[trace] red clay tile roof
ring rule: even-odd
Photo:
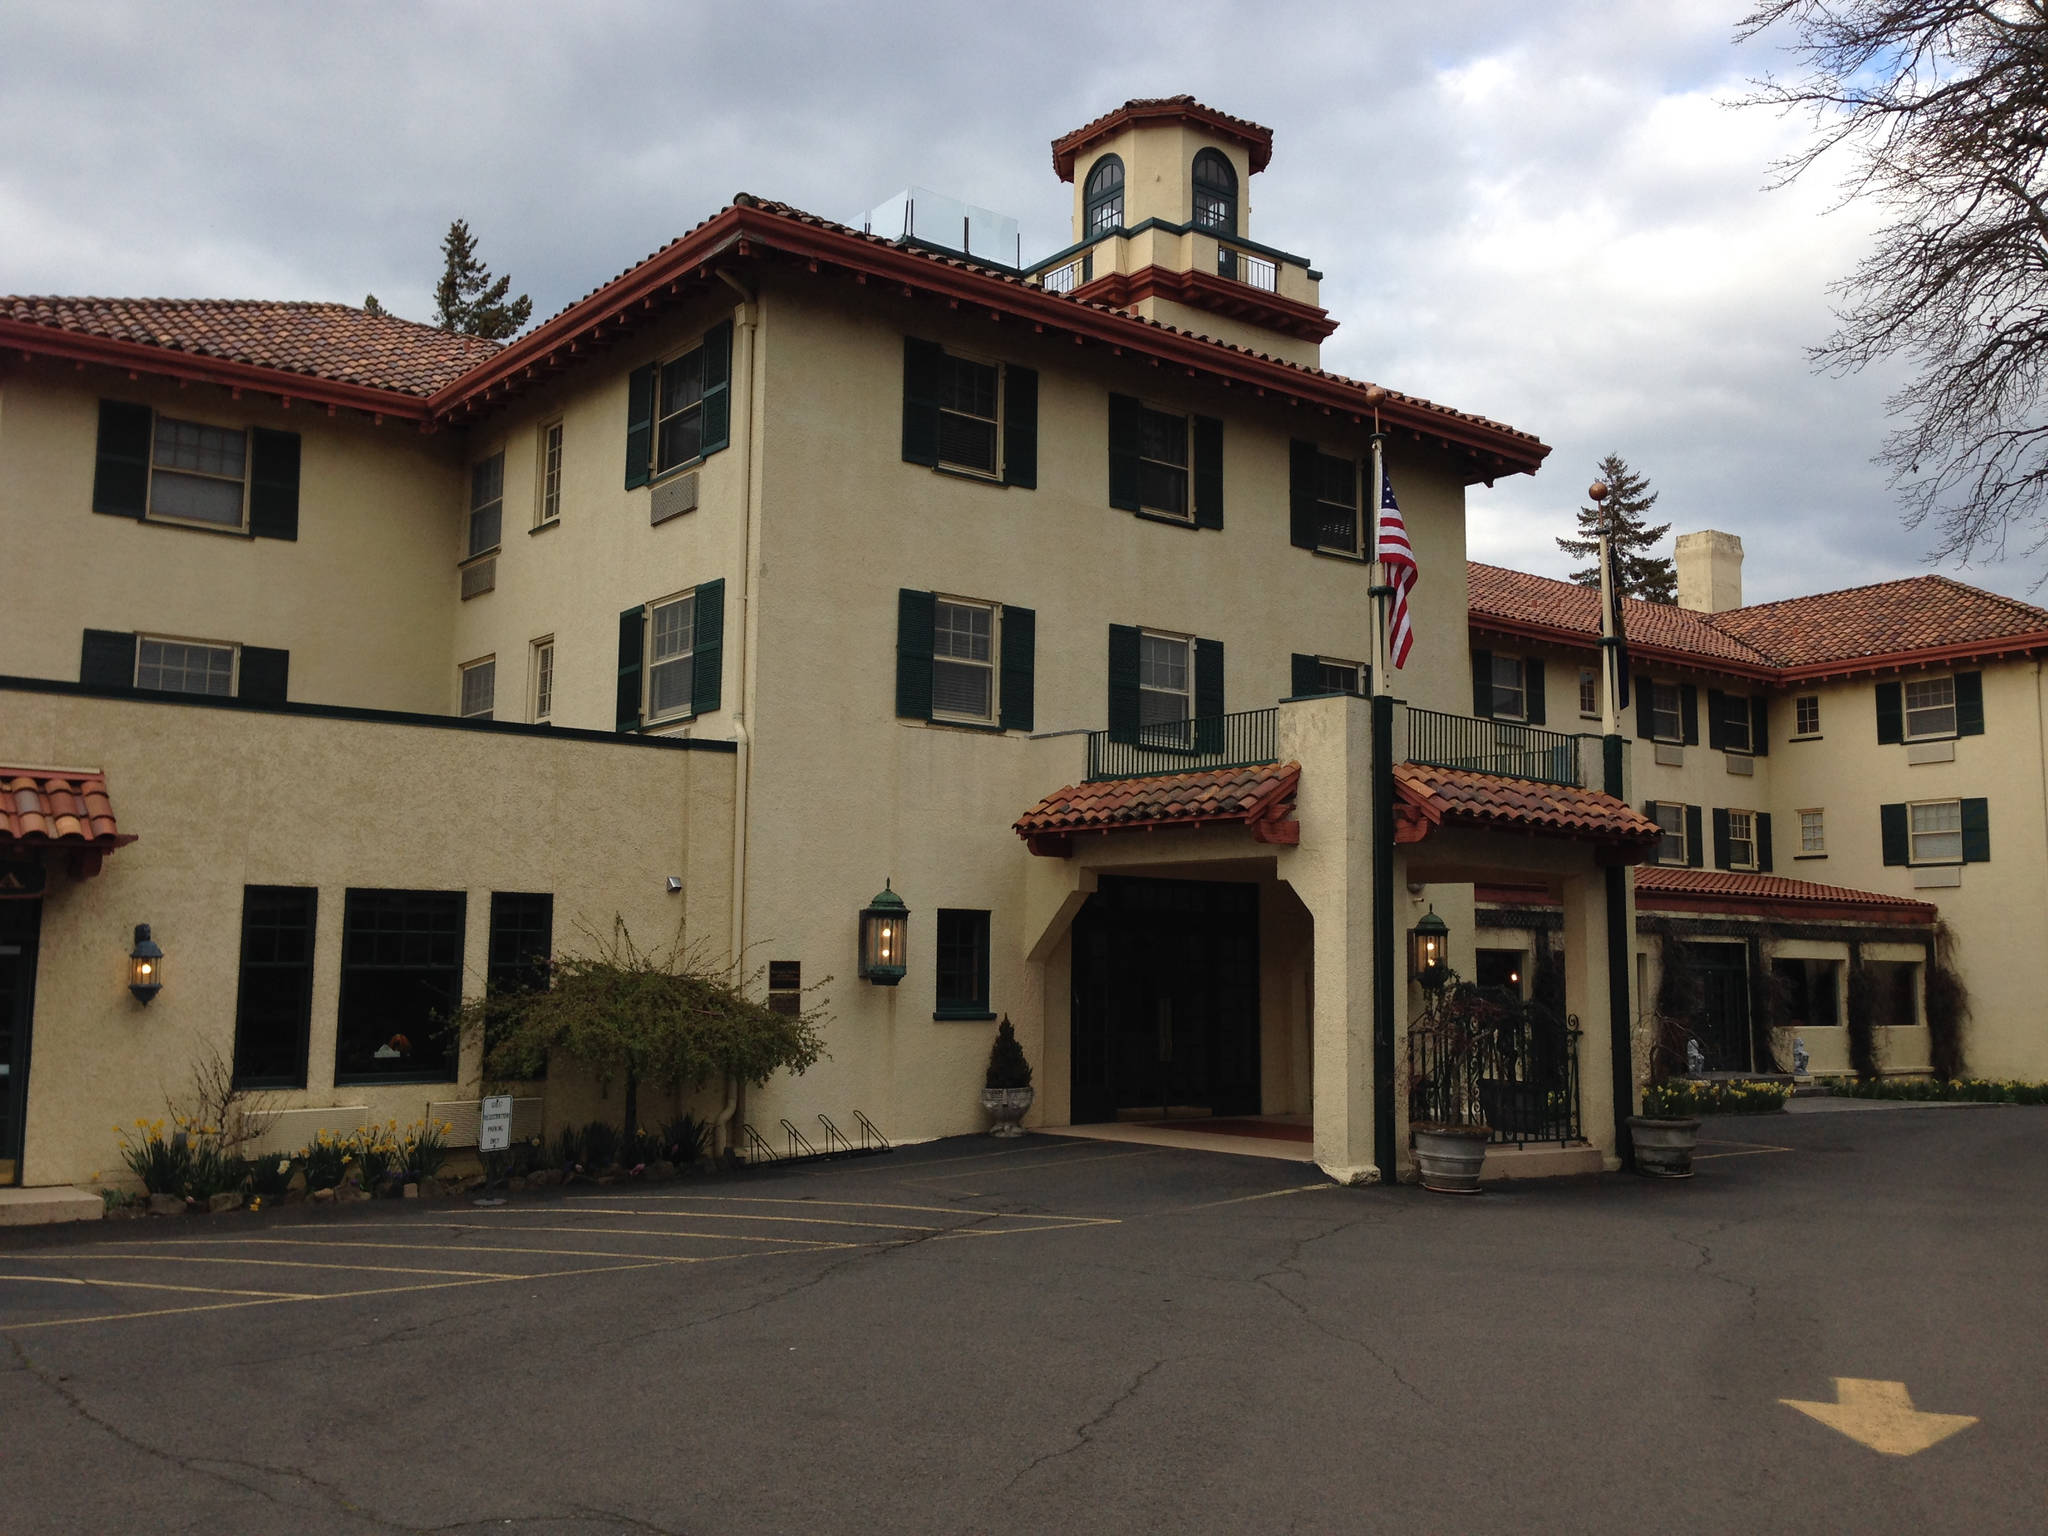
[[[1658,908],[1661,898],[1730,898],[1753,903],[1877,908],[1911,914],[1930,924],[1939,914],[1935,905],[1922,900],[1805,881],[1777,875],[1651,865],[1638,868],[1635,884],[1639,906]]]
[[[1661,836],[1660,829],[1641,812],[1613,797],[1588,789],[1403,762],[1393,768],[1401,826],[1396,841],[1419,841],[1439,824],[1505,828],[1588,840],[1649,855]]]
[[[1468,561],[1468,604],[1474,624],[1483,627],[1486,618],[1503,619],[1596,639],[1600,632],[1598,591],[1576,583]],[[1631,649],[1654,649],[1757,667],[1772,666],[1772,658],[1718,629],[1708,615],[1668,605],[1624,599],[1623,623]]]
[[[119,833],[103,774],[92,770],[68,771],[40,769],[0,768],[0,846],[112,849],[137,840],[134,834]]]
[[[27,296],[0,297],[0,319],[83,335],[161,348],[424,398],[499,351],[502,344],[336,303]]]
[[[1218,111],[1197,101],[1192,95],[1183,94],[1164,98],[1136,98],[1052,142],[1054,168],[1061,181],[1073,180],[1076,156],[1086,148],[1133,122],[1166,119],[1177,119],[1193,123],[1245,144],[1251,151],[1250,169],[1255,174],[1264,170],[1271,160],[1272,130],[1257,123]]]
[[[1020,837],[1031,839],[1088,831],[1100,832],[1222,823],[1280,824],[1290,816],[1300,775],[1300,764],[1285,763],[1106,781],[1063,787],[1019,816],[1013,827]]]

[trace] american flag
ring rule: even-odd
[[[1393,667],[1404,666],[1414,642],[1408,606],[1408,594],[1417,581],[1419,571],[1390,481],[1382,465],[1382,490],[1376,537],[1376,557],[1385,565],[1387,581],[1393,589],[1388,632],[1388,647]]]

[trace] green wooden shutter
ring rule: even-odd
[[[1492,696],[1492,654],[1489,650],[1473,649],[1470,654],[1471,660],[1473,711],[1474,717],[1489,718],[1493,717]]]
[[[1219,419],[1197,415],[1192,418],[1192,440],[1194,523],[1197,528],[1221,529],[1224,525],[1223,463],[1223,423]]]
[[[1754,826],[1756,867],[1759,872],[1771,872],[1773,865],[1771,814],[1759,812],[1754,815]]]
[[[240,650],[237,696],[243,700],[267,704],[284,704],[288,696],[289,651],[285,649],[244,646]]]
[[[1290,443],[1290,541],[1293,546],[1311,549],[1319,547],[1320,517],[1316,502],[1317,444],[1293,439]]]
[[[1003,370],[1003,479],[1005,484],[1025,488],[1036,488],[1038,440],[1038,375],[1037,370],[1007,363]]]
[[[1887,866],[1910,864],[1910,850],[1908,806],[1904,803],[1880,805],[1882,862]]]
[[[1321,683],[1319,658],[1314,655],[1293,653],[1291,667],[1291,697],[1303,697],[1323,694],[1327,691]]]
[[[1696,805],[1686,805],[1684,809],[1687,845],[1687,862],[1690,867],[1704,867],[1705,857],[1702,808]]]
[[[1035,650],[1035,610],[1005,604],[1001,609],[1000,654],[1000,704],[999,723],[1004,730],[1032,731],[1035,727],[1034,680]]]
[[[1984,711],[1981,671],[1955,674],[1954,683],[1957,717],[1957,732],[1959,736],[1984,734]]]
[[[940,404],[944,353],[938,344],[906,336],[903,395],[902,460],[935,468],[938,462]]]
[[[1636,714],[1636,735],[1638,739],[1648,740],[1653,738],[1653,681],[1646,675],[1639,675],[1633,680]]]
[[[1113,508],[1136,511],[1140,505],[1140,461],[1142,406],[1136,398],[1115,394],[1108,396],[1109,502]]]
[[[896,715],[901,718],[928,720],[932,717],[932,669],[935,620],[935,601],[933,592],[899,589],[896,690]]]
[[[1226,711],[1224,664],[1225,653],[1222,641],[1197,638],[1194,643],[1194,689],[1193,706],[1197,720],[1196,747],[1198,751],[1210,754],[1222,753],[1225,745],[1224,715]]]
[[[692,714],[698,716],[717,711],[722,703],[723,642],[725,599],[725,580],[720,578],[696,587],[693,607]]]
[[[249,532],[256,537],[296,540],[298,534],[301,454],[300,434],[258,428],[252,431],[251,478],[249,497]]]
[[[1881,744],[1902,743],[1904,734],[1902,684],[1897,682],[1885,682],[1875,685],[1877,741]]]
[[[1698,689],[1690,684],[1681,686],[1681,711],[1683,734],[1683,744],[1690,745],[1698,744],[1700,737],[1699,726]]]
[[[1769,701],[1767,696],[1757,695],[1750,700],[1752,753],[1758,756],[1768,755],[1769,745]]]
[[[1113,625],[1109,627],[1107,725],[1111,741],[1134,744],[1139,740],[1140,726],[1139,678],[1140,672],[1140,630],[1135,627]]]
[[[1547,709],[1545,691],[1545,675],[1543,662],[1535,657],[1524,660],[1525,716],[1528,723],[1535,725],[1547,724]]]
[[[621,733],[638,730],[641,721],[642,671],[644,650],[645,614],[644,605],[623,610],[619,616],[619,639],[615,729]]]
[[[1989,861],[1988,802],[1987,798],[1965,798],[1960,801],[1962,832],[1962,856],[1965,863]]]
[[[83,634],[80,674],[81,684],[99,687],[131,687],[135,686],[137,637],[131,632],[111,632],[88,629]]]
[[[1712,819],[1714,854],[1714,867],[1726,871],[1731,868],[1730,825],[1729,812],[1724,808],[1713,808]]]
[[[649,483],[652,458],[653,421],[657,369],[652,363],[632,371],[629,377],[629,414],[626,444],[624,486],[629,490]],[[635,716],[637,722],[638,703],[636,695]]]
[[[153,414],[147,406],[105,400],[99,401],[99,420],[92,508],[93,512],[141,519],[146,510]]]
[[[1707,727],[1709,747],[1714,750],[1726,750],[1726,733],[1724,727],[1728,696],[1718,690],[1709,689],[1707,696]]]
[[[729,320],[718,323],[706,332],[702,345],[704,355],[700,455],[708,455],[729,446],[730,434],[733,323]]]

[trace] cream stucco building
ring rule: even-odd
[[[827,999],[826,1059],[801,1077],[697,1091],[726,1132],[864,1115],[903,1140],[980,1129],[977,1092],[996,1020],[1009,1016],[1038,1071],[1037,1125],[1163,1116],[1288,1126],[1339,1179],[1391,1178],[1407,1161],[1400,1039],[1417,1007],[1406,934],[1429,909],[1448,921],[1451,962],[1472,974],[1491,933],[1543,933],[1557,999],[1579,1025],[1569,1116],[1539,1134],[1607,1166],[1645,1064],[1630,866],[1656,845],[1643,764],[1582,728],[1473,705],[1488,573],[1465,562],[1464,487],[1539,468],[1545,446],[1501,423],[1321,371],[1317,271],[1251,235],[1249,186],[1273,153],[1268,130],[1176,97],[1128,104],[1054,143],[1055,172],[1074,185],[1074,245],[1032,266],[1005,266],[925,238],[859,231],[747,195],[523,337],[499,346],[336,305],[24,298],[0,301],[0,512],[11,575],[0,719],[0,1027],[7,1028],[0,1175],[34,1184],[78,1180],[114,1161],[107,1123],[154,1112],[209,1048],[285,1112],[279,1136],[474,1103],[482,1066],[431,1028],[451,1002],[624,920],[640,940],[683,942]],[[1414,658],[1371,697],[1375,439],[1420,563]],[[892,985],[857,974],[856,914],[886,882],[910,906],[907,972]],[[617,1113],[608,1086],[561,1072],[525,1093],[549,1124]],[[127,993],[131,929],[145,922],[165,952],[162,993],[145,1006]],[[1584,652],[1568,624],[1529,637],[1564,664]]]

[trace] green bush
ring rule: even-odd
[[[1688,1079],[1671,1079],[1644,1089],[1642,1115],[1656,1119],[1678,1119],[1715,1114],[1761,1114],[1781,1111],[1791,1096],[1790,1085],[1747,1080],[1725,1081],[1703,1081]]]
[[[710,1126],[691,1113],[686,1112],[665,1123],[661,1129],[662,1156],[680,1167],[690,1166],[704,1155],[709,1140]]]
[[[988,1090],[1016,1090],[1031,1087],[1032,1069],[1006,1015],[1002,1020],[991,1050],[985,1081]]]
[[[444,1137],[453,1129],[448,1123],[423,1120],[408,1128],[401,1142],[401,1161],[410,1179],[423,1179],[437,1177],[446,1161],[447,1151]]]
[[[553,1165],[565,1169],[581,1165],[585,1160],[583,1128],[565,1124],[557,1132],[554,1143]]]
[[[330,1132],[322,1130],[302,1154],[306,1175],[308,1191],[335,1188],[353,1161],[353,1138],[336,1138]]]
[[[151,1194],[184,1195],[190,1174],[190,1140],[177,1133],[167,1139],[163,1133],[165,1121],[137,1119],[132,1130],[116,1125],[114,1131],[121,1141],[122,1161]]]
[[[2048,1104],[2048,1083],[2013,1080],[1991,1080],[1972,1078],[1954,1080],[1931,1078],[1880,1078],[1867,1081],[1843,1081],[1832,1086],[1835,1093],[1864,1099],[1897,1101],[2006,1103],[2029,1105]]]
[[[609,1167],[618,1162],[621,1137],[620,1130],[607,1122],[594,1120],[584,1127],[582,1137],[584,1154],[583,1163],[587,1169],[597,1170]]]
[[[263,1155],[240,1159],[242,1177],[251,1195],[258,1198],[275,1200],[284,1196],[288,1191],[294,1171],[304,1156],[300,1155]]]

